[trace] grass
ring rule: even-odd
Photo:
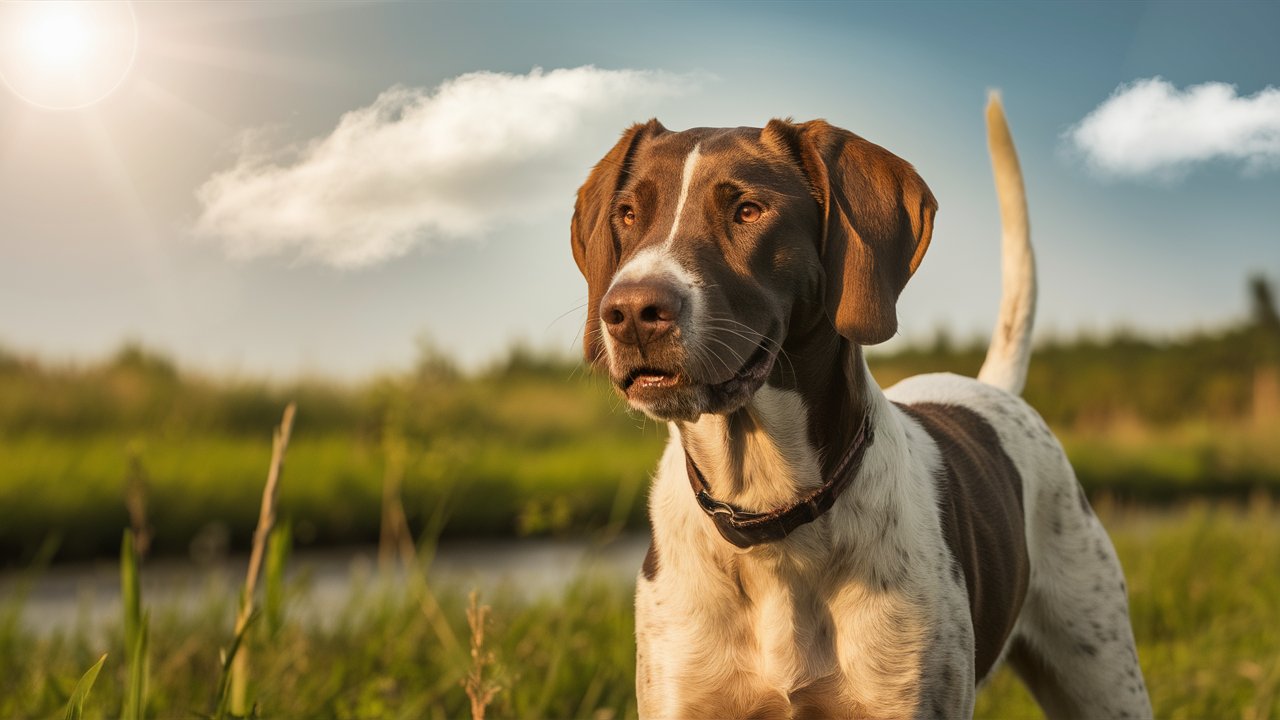
[[[325,629],[287,619],[273,638],[261,623],[254,623],[245,641],[253,650],[253,671],[246,691],[263,715],[273,717],[467,717],[471,704],[463,684],[471,670],[467,652],[449,651],[439,639],[440,629],[412,593],[371,582]],[[589,717],[611,708],[615,716],[633,715],[630,598],[626,588],[594,584],[584,579],[561,599],[527,603],[509,592],[486,602],[492,607],[485,648],[493,653],[500,690],[489,707],[490,717]],[[212,597],[203,612],[189,618],[171,610],[157,611],[152,630],[153,672],[147,700],[149,717],[184,717],[212,713],[221,691],[219,648],[227,647],[232,628],[228,599]],[[50,715],[65,703],[73,681],[91,661],[93,641],[69,628],[40,638],[11,629],[0,641],[4,679],[0,681],[0,717],[33,717]],[[84,718],[119,717],[126,678],[108,663],[84,709]],[[449,631],[459,638],[468,638],[465,592],[441,590],[438,600]],[[117,628],[108,645],[120,642]]]
[[[468,601],[467,589],[434,587],[427,572],[400,586],[379,582],[376,576],[355,579],[351,601],[322,627],[291,617],[288,608],[308,592],[304,583],[285,586],[281,621],[273,628],[266,622],[253,623],[243,638],[254,660],[246,691],[262,717],[466,717],[471,707],[466,680],[478,677],[476,689],[496,688],[487,707],[487,717],[625,718],[635,716],[633,619],[630,588],[580,577],[560,598],[526,599],[512,588],[484,599],[489,608],[483,646],[472,656],[465,643],[480,610]],[[1158,718],[1280,717],[1280,583],[1280,507],[1261,495],[1243,506],[1198,502],[1160,509],[1100,503],[1096,509],[1109,528],[1128,575],[1135,635]],[[146,709],[147,717],[207,715],[215,711],[222,649],[232,637],[236,597],[212,597],[192,616],[170,608],[150,606],[150,672]],[[123,655],[123,629],[108,627],[104,644],[87,627],[56,628],[36,636],[12,621],[13,606],[0,619],[0,717],[49,716],[64,708],[80,675],[106,651],[112,659]],[[1013,677],[1004,671],[979,694],[978,717],[1038,717],[1038,711]],[[108,661],[82,710],[85,718],[117,717],[124,705],[128,670]],[[478,675],[474,658],[484,659]]]
[[[88,669],[75,686],[64,710],[64,720],[79,720],[83,715],[83,707],[108,655],[104,654],[95,664]]]

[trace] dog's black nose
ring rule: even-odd
[[[619,342],[630,345],[644,345],[656,340],[669,333],[676,324],[683,306],[682,294],[678,288],[668,281],[657,279],[636,280],[616,283],[601,300],[600,314],[610,335]]]

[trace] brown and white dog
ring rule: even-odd
[[[993,96],[988,124],[1004,230],[1004,293],[997,331],[978,380],[943,373],[914,377],[882,392],[867,370],[860,346],[886,341],[897,332],[896,299],[930,245],[936,202],[911,165],[878,146],[825,122],[772,121],[764,128],[667,130],[655,120],[633,126],[596,166],[579,192],[571,229],[574,258],[589,284],[585,353],[633,407],[670,424],[670,439],[650,492],[652,543],[636,589],[639,712],[646,717],[960,717],[972,715],[976,687],[1007,659],[1051,717],[1138,718],[1152,715],[1128,619],[1125,583],[1111,543],[1086,500],[1060,445],[1037,413],[1019,398],[1029,359],[1035,282],[1020,170],[1001,108]]]

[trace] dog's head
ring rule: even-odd
[[[691,420],[703,413],[727,413],[744,405],[775,370],[776,357],[796,328],[819,326],[861,345],[883,342],[897,332],[896,299],[928,247],[937,202],[911,165],[880,147],[820,120],[799,124],[774,119],[765,128],[695,129],[672,133],[655,120],[631,127],[595,167],[578,193],[571,229],[574,258],[589,283],[584,349],[587,361],[605,370],[631,406],[661,420]]]

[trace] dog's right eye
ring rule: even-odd
[[[757,222],[761,217],[763,213],[763,209],[757,204],[753,202],[743,202],[737,209],[735,213],[735,221],[741,223],[749,224]]]
[[[634,225],[636,221],[636,215],[633,209],[629,206],[622,206],[619,210],[619,214],[621,221],[624,225],[629,227]]]

